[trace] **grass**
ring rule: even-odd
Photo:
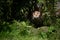
[[[4,26],[7,27],[11,28],[9,30],[11,31],[5,30],[9,28],[4,29],[5,31],[2,30],[0,33],[0,40],[59,40],[60,38],[60,29],[57,24],[57,26],[52,25],[48,27],[49,26],[44,26],[39,28],[35,28],[31,25],[29,25],[29,22],[25,21],[19,22],[14,20],[14,23],[12,24],[7,23],[7,25],[5,22]],[[59,22],[59,21],[58,20],[58,22]]]

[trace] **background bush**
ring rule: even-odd
[[[20,0],[22,1],[18,0],[0,0],[0,40],[60,40],[60,18],[55,16],[56,9],[55,7],[56,3],[55,5],[56,1],[57,0]],[[44,4],[43,7],[43,11],[42,9],[43,13],[42,11],[43,17],[42,15],[43,19],[43,26],[38,28],[34,28],[34,26],[27,18],[28,13],[32,13],[30,12],[33,11],[36,3],[43,3]],[[49,1],[49,2],[48,3],[48,1]]]

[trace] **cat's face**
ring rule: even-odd
[[[34,18],[39,18],[40,14],[41,15],[39,11],[34,11],[32,15],[34,20]]]

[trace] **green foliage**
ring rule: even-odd
[[[55,0],[46,0],[48,1],[44,0],[20,0],[22,1],[18,0],[0,0],[0,40],[60,40],[60,18],[56,18],[54,15],[55,10],[54,6],[55,8]],[[32,26],[34,25],[29,22],[31,21],[28,21],[26,17],[27,17],[28,13],[29,13],[33,10],[34,10],[35,3],[40,3],[40,2],[44,3],[44,7],[46,7],[42,9],[44,9],[43,12],[44,13],[46,14],[44,15],[43,16],[43,25],[45,25],[39,28],[35,28]],[[34,3],[34,1],[35,1],[35,2]],[[50,14],[51,14],[51,15],[50,16]]]
[[[6,22],[2,24],[7,26],[8,24],[8,28],[9,26],[11,31],[1,31],[0,34],[0,39],[3,40],[55,40],[55,38],[58,40],[59,40],[59,33],[60,31],[57,29],[60,29],[58,26],[60,24],[55,25],[57,26],[51,25],[48,27],[42,27],[37,29],[32,27],[29,23],[29,21],[23,21],[21,22],[14,20],[12,24],[6,23]],[[57,22],[59,22],[59,19],[57,19]],[[57,36],[56,37],[56,35],[57,35]]]

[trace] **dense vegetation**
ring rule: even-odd
[[[58,15],[56,17],[56,13],[55,15],[57,9],[56,4],[57,0],[0,0],[0,40],[60,40],[60,19]],[[42,12],[43,17],[42,15],[43,20],[43,24],[42,27],[35,28],[34,24],[31,22],[30,21],[27,16],[27,15],[31,13],[31,11],[33,11],[36,5],[36,4],[40,4],[41,7],[41,2],[43,4],[42,9],[41,8]]]

